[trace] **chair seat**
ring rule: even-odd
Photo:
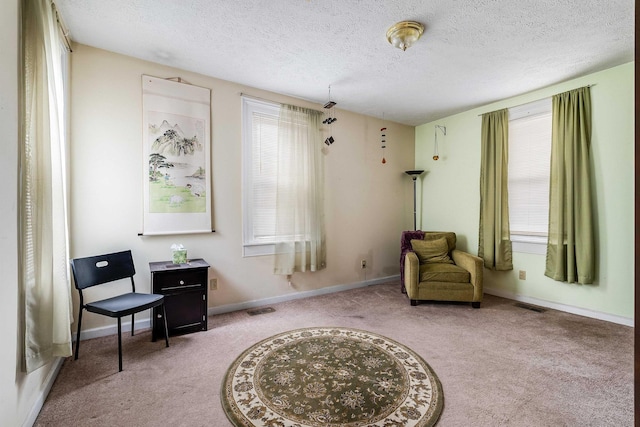
[[[459,283],[469,283],[471,278],[470,273],[465,269],[454,264],[442,263],[426,263],[420,265],[419,269],[420,273],[420,282],[436,282]]]
[[[163,295],[155,294],[133,293],[128,293],[114,297],[86,304],[85,307],[88,311],[112,317],[120,317],[128,315],[147,309],[161,305],[163,302]]]

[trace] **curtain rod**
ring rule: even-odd
[[[508,107],[505,107],[506,109],[520,107],[520,106],[539,101],[549,97],[544,97],[538,99],[526,102]],[[564,93],[573,90],[578,89],[583,87],[587,87],[590,88],[596,85],[597,84],[589,84],[591,85],[581,86],[575,89],[571,89],[567,91],[560,92],[560,93]],[[476,116],[480,117],[485,114],[492,112],[494,111],[491,111],[488,112],[479,114]],[[497,110],[493,110],[495,111],[499,111]],[[555,95],[550,95],[553,96]]]
[[[59,29],[64,41],[65,45],[69,52],[72,52],[71,45],[71,40],[69,37],[69,31],[66,26],[60,14],[54,1],[51,0],[50,3],[58,25]]]
[[[282,105],[286,103],[279,102],[264,98],[252,95],[242,92],[240,92],[240,95],[246,97],[254,99],[271,103],[274,103]],[[324,112],[319,110],[316,110],[312,108],[297,106],[299,105],[289,104],[285,104],[288,105],[292,105],[299,108],[304,108],[317,112],[317,113],[324,114]]]

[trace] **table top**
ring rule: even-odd
[[[183,269],[200,268],[209,268],[210,266],[205,260],[200,258],[201,259],[191,259],[187,260],[187,263],[179,264],[175,264],[171,261],[149,262],[150,272],[164,271],[179,270]]]

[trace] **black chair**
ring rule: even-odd
[[[117,318],[118,336],[119,371],[122,371],[121,317],[131,315],[131,335],[134,336],[134,317],[135,313],[156,307],[161,306],[163,313],[166,347],[169,347],[167,322],[163,295],[136,293],[134,280],[135,270],[131,250],[84,258],[77,258],[70,261],[73,273],[75,286],[79,293],[80,302],[75,353],[75,360],[78,359],[83,308],[94,313]],[[131,278],[132,292],[120,295],[114,297],[85,304],[82,291],[87,288],[127,278]],[[157,338],[152,332],[152,342]]]

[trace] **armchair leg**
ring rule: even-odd
[[[418,301],[414,299],[411,299],[410,302],[411,306],[417,306]]]
[[[471,303],[473,308],[475,309],[479,309],[481,304],[481,302],[473,302]]]

